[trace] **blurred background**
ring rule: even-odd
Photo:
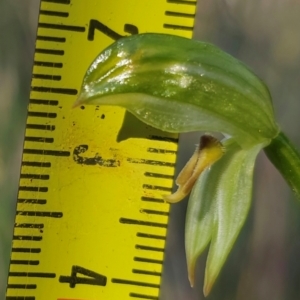
[[[300,2],[296,0],[255,0],[249,1],[233,0],[198,1],[194,38],[212,42],[250,66],[269,86],[273,98],[276,117],[283,130],[300,149],[299,119],[300,115]],[[268,161],[262,152],[256,164],[252,211],[245,226],[211,294],[207,299],[220,300],[293,300],[300,299],[300,206],[279,174]],[[16,0],[0,0],[0,299],[4,299],[17,194],[27,107],[29,95],[36,30],[39,6],[39,1],[33,0],[20,1]],[[163,280],[161,300],[199,300],[204,299],[202,291],[206,253],[198,260],[195,289],[190,288],[187,278],[184,248],[184,222],[187,201],[172,206]],[[194,150],[194,144],[198,143],[199,133],[180,136],[178,168],[179,170]]]

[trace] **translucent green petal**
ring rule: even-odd
[[[205,274],[204,293],[206,296],[210,291],[221,270],[246,219],[251,203],[254,165],[257,154],[262,149],[262,145],[258,145],[250,149],[246,150],[241,149],[235,142],[227,141],[226,146],[227,151],[223,158],[216,163],[208,170],[201,175],[190,196],[186,220],[186,249],[189,277],[193,284],[195,262],[210,241],[211,242],[208,256]]]
[[[160,34],[142,34],[121,39],[103,51],[90,66],[85,75],[79,97],[75,105],[84,104],[102,104],[123,106],[144,122],[162,130],[171,132],[206,131],[213,131],[222,132],[234,137],[242,147],[250,147],[255,144],[260,143],[268,144],[273,137],[277,135],[278,129],[274,121],[273,110],[269,91],[262,81],[256,76],[243,64],[213,45],[176,36]]]

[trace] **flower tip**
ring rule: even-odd
[[[194,278],[195,280],[194,275],[194,271],[191,272],[190,270],[188,276],[191,288],[195,287],[194,286]]]

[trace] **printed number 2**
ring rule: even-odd
[[[60,276],[59,278],[59,282],[62,283],[69,283],[71,288],[75,288],[77,283],[78,284],[86,284],[93,285],[106,286],[107,281],[107,277],[105,276],[79,266],[72,266],[71,276]],[[81,274],[86,276],[88,277],[77,277],[77,274]]]
[[[124,37],[108,27],[99,21],[94,19],[91,19],[89,24],[88,35],[88,40],[93,42],[96,28],[98,30],[109,37],[115,40],[117,40],[123,37]],[[139,33],[138,29],[135,25],[129,24],[125,24],[124,27],[124,31],[130,34],[137,34]]]

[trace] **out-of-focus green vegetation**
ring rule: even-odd
[[[4,299],[9,261],[15,210],[15,206],[17,195],[19,176],[26,116],[26,110],[29,98],[30,86],[37,21],[37,14],[39,6],[39,1],[28,0],[24,1],[8,0],[0,0],[0,299]]]
[[[265,81],[270,88],[274,103],[276,118],[293,142],[300,148],[299,120],[300,110],[300,39],[299,35],[300,21],[300,2],[296,0],[254,0],[250,1],[234,0],[212,0],[198,2],[195,38],[214,43],[223,49],[246,63]],[[252,212],[242,233],[214,289],[208,299],[213,300],[294,300],[300,298],[300,258],[300,207],[279,174],[262,154],[258,158],[255,181]],[[0,0],[0,299],[4,299],[17,194],[27,105],[29,97],[30,86],[39,1],[33,0]],[[205,257],[200,258],[197,268],[195,289],[190,289],[187,277],[184,247],[184,221],[186,201],[172,207],[161,300],[194,300],[204,299],[202,292]],[[185,163],[198,140],[200,134],[189,134],[181,136],[179,167]]]

